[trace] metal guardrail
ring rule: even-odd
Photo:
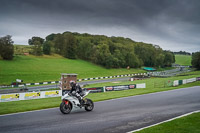
[[[146,75],[146,73],[137,73],[135,74],[128,74],[120,75],[110,76],[102,77],[88,78],[80,79],[76,80],[79,82],[84,81],[94,80],[105,79],[113,78],[128,77],[138,75]],[[4,86],[0,86],[0,88],[6,87],[10,88],[8,87],[21,87],[33,85],[42,85],[53,84],[57,84],[61,82],[59,81],[48,81],[50,82],[45,82],[31,83],[26,83],[19,85]]]

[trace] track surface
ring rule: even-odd
[[[195,86],[197,87],[193,87],[163,92],[142,95],[105,101],[95,103],[95,109],[91,112],[87,112],[83,110],[74,110],[70,115],[64,115],[60,113],[59,108],[30,112],[10,115],[0,116],[0,132],[5,133],[11,132],[14,133],[47,133],[45,132],[52,133],[59,132],[68,133],[108,133],[121,133],[129,131],[160,122],[183,114],[200,109],[200,86]]]

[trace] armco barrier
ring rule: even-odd
[[[61,90],[57,90],[55,91],[48,91],[34,92],[22,93],[8,94],[4,94],[0,95],[0,102],[16,101],[20,100],[24,100],[37,99],[42,98],[55,97],[62,96],[62,92]]]
[[[136,74],[132,74],[118,75],[112,76],[102,77],[88,78],[80,79],[76,80],[80,82],[81,81],[95,80],[102,79],[115,78],[124,77],[128,77],[138,75],[146,75],[146,73],[138,73]],[[51,84],[60,83],[60,81],[48,81],[50,82],[45,82],[31,83],[27,83],[20,85],[12,85],[12,87],[22,87],[26,85],[26,86],[33,85],[40,85]]]
[[[11,85],[11,87],[20,87],[32,85],[39,85],[52,84],[56,84],[60,82],[61,81],[48,81],[50,82],[45,82],[31,83],[27,83],[20,85]]]

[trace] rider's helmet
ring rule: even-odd
[[[76,84],[74,80],[72,80],[70,82],[70,86],[72,87],[76,85],[74,84]]]

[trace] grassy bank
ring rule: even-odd
[[[171,121],[166,123],[162,123],[162,124],[152,127],[136,132],[137,133],[199,133],[200,131],[200,120],[199,122],[200,117],[200,113],[196,113],[192,114],[188,116]]]
[[[14,60],[10,61],[2,60],[0,60],[0,85],[7,84],[11,84],[11,82],[16,80],[17,79],[22,79],[26,83],[32,82],[32,83],[36,82],[53,81],[57,80],[56,81],[60,80],[60,74],[63,73],[76,73],[78,74],[78,78],[86,78],[104,76],[109,76],[122,74],[137,73],[145,72],[144,70],[138,69],[129,69],[131,70],[123,69],[106,69],[102,67],[86,61],[81,60],[77,60],[67,59],[62,57],[58,55],[47,56],[47,55],[39,57],[33,56],[23,56],[19,55],[14,57]]]
[[[192,56],[188,55],[175,55],[175,61],[176,59],[175,63],[181,65],[187,66],[191,66],[191,64]]]
[[[86,86],[87,88],[94,87],[111,86],[120,85],[137,84],[142,83],[146,83],[146,85],[147,89],[156,88],[166,88],[172,84],[174,80],[180,80],[192,78],[200,77],[200,71],[191,71],[193,72],[184,73],[180,75],[172,77],[164,78],[156,78],[158,77],[152,78],[148,78],[144,80],[128,81],[109,82],[103,83],[91,84]]]
[[[8,102],[4,102],[0,103],[0,114],[7,114],[11,113],[22,112],[26,111],[43,109],[47,108],[58,107],[61,102],[61,101],[60,97],[57,97],[53,98],[49,98],[30,100],[18,101]],[[146,94],[156,92],[164,91],[182,88],[200,85],[200,81],[199,81],[197,82],[196,82],[179,86],[175,87],[161,88],[151,88],[137,89],[125,90],[121,91],[117,91],[102,93],[90,93],[88,96],[88,98],[90,98],[94,101],[100,101],[118,98],[122,97],[126,97],[130,96]]]
[[[50,81],[56,81],[60,80],[60,73],[76,73],[78,74],[78,78],[89,78],[103,76],[109,76],[125,74],[136,73],[142,73],[146,71],[139,69],[129,69],[131,70],[123,69],[105,69],[105,68],[86,61],[80,60],[73,60],[64,58],[58,55],[53,55],[49,56],[45,55],[41,56],[31,56],[33,55],[26,56],[20,55],[16,55],[12,61],[0,60],[0,85],[10,85],[12,81],[15,81],[16,79],[20,79],[24,80],[24,83],[30,83]],[[191,56],[177,55],[176,56],[176,63],[183,65],[190,65],[191,60]],[[21,53],[26,52],[31,48],[29,47],[23,48],[23,46],[15,46],[15,53]],[[164,68],[166,69],[159,68],[158,71],[169,69],[173,69],[171,68]],[[18,50],[22,50],[24,52],[22,52]]]

